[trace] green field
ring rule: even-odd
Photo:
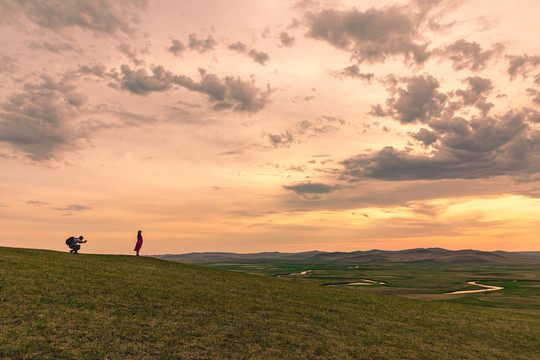
[[[427,300],[438,300],[447,302],[477,305],[487,307],[520,309],[540,312],[540,262],[513,264],[481,263],[441,263],[419,262],[384,262],[380,263],[336,262],[321,261],[317,262],[293,261],[237,261],[221,261],[217,262],[205,261],[191,262],[203,266],[270,276],[334,287],[344,287],[364,292],[390,294]],[[484,285],[503,287],[503,290],[459,295],[448,295],[449,292],[467,290],[479,290],[483,287],[467,284],[468,281],[476,281]]]
[[[52,251],[0,248],[0,357],[4,359],[480,359],[540,359],[540,316],[536,311],[482,307],[463,304],[428,301],[340,288],[206,267],[193,266],[150,258],[129,256],[75,255]],[[347,269],[327,269],[335,275],[340,271],[348,277]]]

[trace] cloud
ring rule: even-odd
[[[83,108],[86,102],[86,96],[77,92],[75,87],[65,79],[57,81],[46,75],[41,75],[39,82],[30,82],[25,84],[22,92],[11,95],[6,102],[0,104],[0,142],[9,145],[14,151],[22,153],[26,157],[35,161],[42,161],[56,159],[64,153],[77,148],[80,140],[89,138],[90,127],[76,120],[85,112]]]
[[[523,111],[524,115],[531,123],[536,124],[540,123],[540,112],[537,111],[537,110],[526,108],[524,108]]]
[[[342,162],[341,180],[356,182],[368,179],[399,181],[412,180],[459,179],[482,179],[505,175],[517,177],[540,173],[540,133],[528,125],[532,120],[527,111],[519,112],[512,111],[502,116],[475,118],[468,121],[459,117],[447,119],[434,120],[429,123],[431,130],[424,129],[412,136],[426,145],[432,145],[433,151],[428,154],[419,154],[408,150],[398,150],[393,147],[386,147],[381,150],[348,158]]]
[[[371,8],[364,11],[355,10],[343,11],[327,9],[317,13],[307,13],[309,27],[308,36],[320,40],[325,41],[337,48],[353,52],[351,56],[359,62],[379,63],[392,56],[402,56],[406,61],[421,64],[429,58],[428,44],[423,42],[419,33],[419,29],[421,18],[418,14],[414,14],[404,7],[388,7],[380,9]]]
[[[210,35],[205,39],[199,39],[197,34],[193,33],[192,32],[189,36],[189,38],[188,47],[192,50],[196,50],[202,53],[209,51],[214,49],[215,45],[217,44],[213,37]]]
[[[531,96],[533,103],[538,104],[540,104],[540,91],[537,90],[532,88],[529,88],[526,90],[528,95]]]
[[[188,49],[197,51],[201,53],[204,53],[215,49],[215,47],[217,44],[216,40],[210,35],[205,39],[200,39],[196,33],[191,33],[188,37],[188,44],[187,46],[181,41],[177,39],[172,39],[172,45],[166,49],[176,56],[180,56],[182,53]]]
[[[248,52],[248,56],[249,56],[256,62],[262,65],[266,65],[265,64],[270,58],[270,56],[266,53],[253,49]]]
[[[462,98],[462,102],[458,107],[470,106],[474,106],[480,110],[484,116],[490,111],[494,104],[487,102],[487,96],[491,93],[494,88],[493,85],[492,80],[484,78],[478,77],[468,77],[463,81],[469,84],[468,88],[465,90],[456,90],[454,94]]]
[[[292,47],[295,43],[295,39],[294,37],[289,35],[287,32],[281,32],[280,35],[280,46],[285,47]]]
[[[476,76],[463,79],[468,88],[440,93],[438,81],[429,75],[400,78],[390,77],[386,80],[390,96],[386,101],[386,108],[379,104],[371,108],[371,115],[382,117],[390,117],[403,124],[413,124],[420,123],[424,125],[419,131],[409,133],[412,140],[405,149],[401,150],[388,146],[380,150],[350,157],[341,162],[340,179],[352,182],[357,182],[369,179],[400,181],[453,179],[483,179],[498,176],[509,176],[513,178],[528,179],[540,172],[540,132],[534,124],[540,121],[538,111],[530,109],[510,110],[505,114],[489,115],[494,105],[487,98],[494,92],[493,80]],[[413,146],[415,142],[420,144],[424,149],[417,149]],[[536,92],[529,91],[529,95],[536,96]],[[471,107],[480,111],[471,113]]]
[[[106,66],[102,64],[96,64],[92,66],[86,65],[81,65],[77,71],[79,74],[86,75],[91,75],[96,76],[100,78],[106,78],[108,75]]]
[[[430,75],[426,75],[398,78],[390,76],[384,81],[389,85],[388,90],[390,97],[386,100],[385,105],[379,104],[373,105],[369,114],[378,117],[389,117],[403,124],[413,124],[418,123],[429,124],[434,121],[442,118],[449,119],[457,115],[467,115],[471,107],[478,109],[482,117],[486,116],[495,105],[487,100],[494,90],[493,80],[476,76],[464,78],[463,83],[468,85],[466,89],[460,89],[443,93],[438,90],[440,86],[439,82]]]
[[[186,47],[180,40],[174,39],[172,40],[172,44],[167,50],[177,56],[182,55],[180,54],[186,50]]]
[[[75,211],[82,211],[91,209],[91,207],[85,206],[83,205],[73,204],[63,208],[55,208],[56,210]]]
[[[25,203],[28,205],[37,206],[41,206],[48,205],[48,203],[40,201],[34,200],[30,200]]]
[[[295,137],[291,131],[286,131],[278,134],[264,133],[263,132],[263,137],[267,138],[273,147],[287,147],[291,144],[295,142]]]
[[[493,45],[491,50],[483,50],[481,45],[475,42],[469,42],[463,39],[462,39],[443,47],[435,51],[435,54],[445,59],[448,58],[452,63],[453,69],[457,71],[467,69],[476,72],[485,68],[490,60],[503,52],[505,47],[499,43]]]
[[[320,183],[313,183],[309,182],[307,183],[302,183],[294,185],[283,186],[284,189],[295,192],[297,194],[302,195],[323,194],[327,194],[342,188],[338,185],[331,185]]]
[[[432,116],[439,116],[444,107],[446,99],[446,95],[441,93],[437,90],[440,85],[438,81],[430,75],[421,75],[419,76],[405,77],[399,80],[407,87],[404,88],[394,84],[388,89],[394,95],[386,101],[387,108],[384,110],[380,104],[373,107],[370,114],[376,116],[389,116],[403,124],[407,124],[419,122],[426,123]]]
[[[160,66],[152,69],[152,74],[150,75],[143,69],[135,70],[131,70],[128,65],[122,65],[121,68],[122,76],[120,84],[121,88],[137,95],[147,95],[152,92],[163,92],[170,89],[172,87],[172,83],[170,79],[170,75]]]
[[[254,84],[254,80],[249,81],[245,81],[237,77],[229,77],[221,78],[214,74],[208,73],[203,69],[198,69],[201,77],[199,83],[184,75],[176,75],[160,66],[154,67],[150,75],[145,69],[131,70],[128,65],[121,65],[121,74],[109,73],[108,76],[120,85],[121,89],[126,90],[134,94],[143,96],[148,95],[153,92],[164,92],[172,89],[174,85],[180,86],[192,91],[200,92],[208,96],[213,105],[213,110],[220,110],[232,108],[234,111],[254,113],[262,109],[265,105],[271,92],[269,87],[264,91],[258,88]]]
[[[530,71],[540,71],[540,56],[529,56],[526,54],[519,56],[511,55],[507,55],[507,59],[509,60],[509,64],[507,72],[511,80],[514,80],[520,74],[524,79],[529,77]]]
[[[238,42],[232,43],[227,47],[231,50],[232,50],[236,51],[240,53],[245,53],[247,50],[247,45],[239,41]]]
[[[229,102],[232,107],[237,111],[256,112],[262,109],[266,104],[268,96],[271,92],[269,86],[264,92],[254,86],[253,82],[248,82],[243,80],[238,77],[226,77],[224,82],[227,90],[225,94],[225,101]]]
[[[16,59],[12,57],[4,55],[0,57],[0,73],[6,72],[7,73],[13,73],[20,69],[20,67],[18,64]]]
[[[271,133],[263,132],[262,137],[268,140],[271,146],[276,148],[287,147],[294,143],[300,143],[307,138],[335,133],[340,129],[340,127],[346,124],[345,120],[343,118],[334,116],[322,116],[317,119],[311,121],[307,120],[296,122],[292,128],[279,133]]]
[[[412,135],[413,138],[423,143],[424,147],[427,147],[435,143],[439,138],[439,137],[436,133],[425,128],[421,128],[417,133],[413,134]]]
[[[39,26],[53,30],[59,30],[77,27],[99,34],[114,35],[118,33],[129,33],[133,31],[131,26],[138,21],[138,13],[146,8],[148,0],[120,0],[112,2],[105,0],[64,0],[30,1],[4,0],[0,5],[0,12],[4,23],[10,23],[17,22],[22,16]]]
[[[139,66],[144,64],[144,61],[140,60],[137,56],[137,50],[133,48],[128,44],[124,43],[121,44],[117,46],[117,48],[121,53],[125,55],[128,59],[132,61],[134,65]]]
[[[331,72],[332,75],[339,78],[348,77],[364,80],[370,81],[374,78],[374,74],[372,73],[361,73],[359,67],[356,63],[352,65],[347,67],[341,70]]]
[[[238,41],[239,42],[231,43],[228,47],[229,49],[235,51],[239,53],[245,54],[251,58],[256,62],[262,65],[265,65],[266,63],[270,58],[270,57],[267,53],[254,49],[250,49],[249,51],[247,45],[243,43]]]
[[[30,49],[41,49],[55,53],[62,53],[66,51],[73,51],[77,50],[75,46],[66,42],[62,42],[62,43],[59,42],[55,43],[45,42],[39,43],[34,41],[29,44]]]
[[[52,208],[55,210],[64,211],[67,212],[62,215],[66,216],[70,216],[76,214],[74,213],[82,212],[87,210],[91,210],[92,208],[88,206],[81,205],[75,204],[71,204],[73,205],[68,205],[67,207],[61,208]]]

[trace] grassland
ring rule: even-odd
[[[520,263],[515,264],[507,263],[442,263],[420,262],[372,262],[368,263],[324,261],[260,261],[235,261],[195,261],[198,265],[276,277],[323,285],[344,287],[365,292],[399,295],[414,298],[475,305],[496,308],[509,308],[540,312],[540,262]],[[466,283],[471,280],[480,282],[481,284],[504,287],[501,291],[462,295],[445,295],[450,292],[466,290],[477,290],[482,288]],[[364,283],[370,279],[373,283]]]
[[[497,309],[452,303],[430,302],[383,294],[369,293],[276,278],[188,265],[148,258],[130,256],[75,255],[50,251],[0,248],[0,357],[4,359],[479,359],[540,359],[540,316],[534,312],[510,309]]]

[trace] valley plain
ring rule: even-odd
[[[496,308],[509,308],[540,312],[540,254],[536,252],[519,253],[499,252],[487,252],[471,250],[453,251],[442,249],[413,249],[401,251],[375,251],[344,253],[309,252],[293,254],[273,253],[246,254],[202,253],[162,256],[166,259],[210,267],[275,277],[327,286],[346,288],[364,292],[399,295],[405,297],[429,300],[434,300]],[[484,287],[470,283],[503,288],[496,291],[487,291]],[[469,293],[451,294],[451,292],[472,291]]]

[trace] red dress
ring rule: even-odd
[[[143,240],[142,234],[138,234],[137,239],[136,245],[135,246],[134,251],[138,251],[140,250],[142,246]]]

